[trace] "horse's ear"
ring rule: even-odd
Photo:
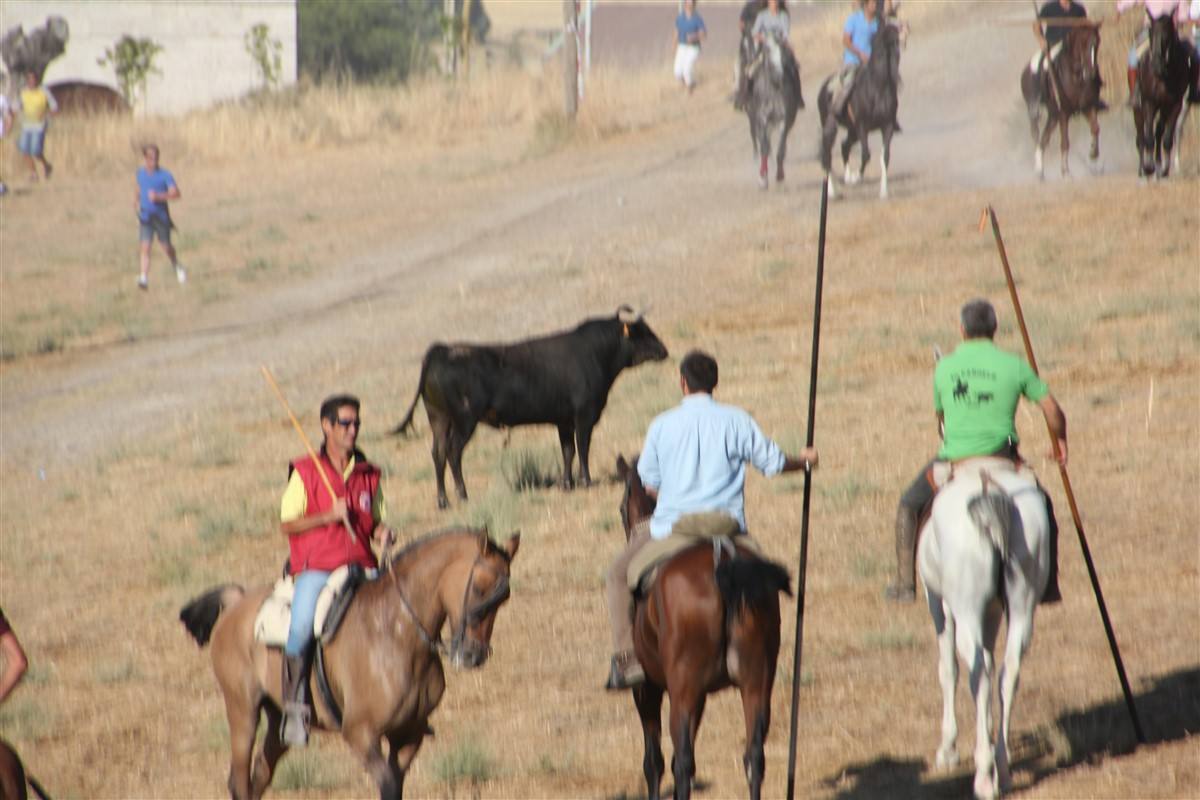
[[[485,528],[479,531],[478,543],[479,547],[479,553],[486,556],[490,549],[494,547],[494,544],[490,538],[488,531]]]
[[[625,480],[630,468],[622,453],[619,454],[616,463],[617,475],[623,480]]]
[[[520,531],[515,531],[502,548],[508,553],[509,560],[511,561],[519,548],[521,536]]]

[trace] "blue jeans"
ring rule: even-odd
[[[299,573],[294,578],[294,593],[291,608],[291,621],[288,638],[285,648],[285,655],[292,657],[302,655],[314,639],[313,629],[315,614],[315,608],[319,595],[331,572],[311,570]]]

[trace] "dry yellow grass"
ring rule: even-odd
[[[625,302],[654,304],[648,319],[677,357],[692,346],[710,348],[722,362],[721,399],[743,405],[789,449],[802,443],[806,407],[818,177],[808,164],[793,169],[794,190],[762,196],[727,161],[747,160],[742,120],[730,121],[715,85],[687,102],[657,76],[629,81],[637,102],[598,88],[593,133],[550,133],[550,147],[535,146],[542,107],[533,101],[511,126],[468,123],[446,147],[435,132],[311,143],[299,137],[247,156],[193,132],[197,118],[156,134],[186,193],[177,213],[194,278],[185,291],[165,284],[160,259],[148,297],[133,288],[130,128],[90,146],[119,149],[111,164],[62,170],[53,182],[5,200],[0,225],[0,338],[6,348],[28,334],[35,344],[0,365],[0,599],[32,657],[31,676],[0,712],[0,729],[56,797],[213,797],[223,795],[227,758],[222,704],[208,665],[174,619],[186,599],[219,581],[268,582],[285,552],[274,519],[286,461],[300,450],[256,368],[269,362],[309,431],[323,395],[347,387],[364,398],[363,448],[384,466],[392,522],[407,538],[460,520],[523,533],[510,603],[500,615],[493,660],[480,672],[455,674],[407,785],[414,797],[640,797],[641,734],[630,701],[598,690],[607,663],[601,575],[620,542],[617,487],[513,494],[503,473],[525,452],[553,465],[557,448],[552,430],[479,431],[464,464],[473,502],[436,513],[424,418],[413,440],[385,436],[412,397],[421,351],[433,339],[509,339],[564,327]],[[1001,345],[1019,349],[991,237],[974,229],[979,210],[990,202],[999,213],[1041,368],[1070,416],[1074,488],[1152,746],[1133,750],[1102,632],[1059,484],[1042,457],[1044,435],[1033,415],[1017,417],[1027,453],[1052,490],[1063,529],[1063,606],[1041,612],[1014,719],[1022,797],[1193,797],[1200,789],[1195,727],[1200,720],[1200,570],[1195,524],[1200,469],[1200,283],[1194,179],[1145,189],[1116,176],[1040,187],[902,193],[886,205],[852,199],[831,207],[816,427],[824,464],[814,478],[798,784],[800,797],[940,797],[966,794],[966,779],[929,772],[940,712],[932,633],[923,608],[887,608],[879,596],[892,561],[890,522],[896,495],[935,446],[927,398],[932,346],[952,347],[957,306],[982,293],[1002,311]],[[593,442],[593,474],[608,475],[617,452],[635,452],[650,418],[678,400],[673,365],[639,367],[619,380]],[[289,755],[272,797],[367,797],[373,790],[339,739],[320,736],[309,753]],[[708,797],[742,797],[740,708],[731,692],[712,699],[699,739],[698,766]],[[795,569],[801,479],[750,479],[747,514],[767,552]],[[788,602],[765,795],[783,795],[794,604]],[[30,356],[43,335],[58,336],[66,351]],[[87,334],[62,330],[84,313],[103,320]],[[971,746],[968,703],[959,695],[964,752]],[[386,102],[352,101],[366,115]]]

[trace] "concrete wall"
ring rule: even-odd
[[[144,110],[151,114],[177,114],[241,96],[259,86],[260,78],[257,66],[245,50],[244,35],[256,23],[268,24],[270,38],[281,41],[282,85],[295,83],[297,70],[296,0],[0,0],[0,33],[20,24],[27,30],[44,25],[47,17],[55,14],[66,19],[71,30],[65,53],[49,65],[44,81],[85,80],[118,88],[112,66],[100,67],[97,62],[122,35],[150,38],[164,48],[154,63],[161,74],[149,76]]]

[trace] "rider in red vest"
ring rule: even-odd
[[[378,565],[371,548],[372,541],[388,546],[393,532],[380,523],[386,512],[380,486],[380,472],[355,446],[360,427],[359,400],[351,395],[336,395],[322,402],[320,416],[324,439],[319,456],[320,466],[335,494],[332,498],[314,460],[309,455],[295,459],[289,467],[289,482],[281,502],[281,532],[289,538],[290,571],[295,581],[289,635],[284,653],[282,690],[285,714],[280,736],[286,745],[303,746],[307,743],[308,705],[305,697],[312,647],[316,601],[332,570],[352,563],[373,571]]]

